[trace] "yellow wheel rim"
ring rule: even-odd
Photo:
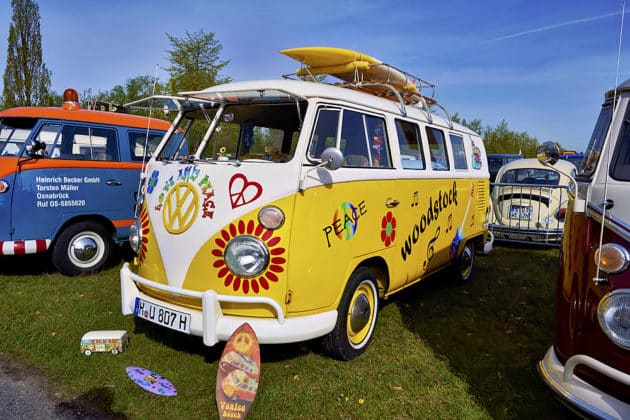
[[[364,281],[358,286],[353,295],[348,309],[347,320],[347,332],[350,343],[354,346],[361,346],[370,335],[375,318],[376,300],[377,298],[372,283],[368,281]]]

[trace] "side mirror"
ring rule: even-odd
[[[32,157],[40,155],[43,155],[46,149],[46,144],[43,142],[36,140],[30,139],[26,141],[26,145],[25,149],[28,156]]]
[[[343,165],[344,159],[342,154],[340,150],[335,147],[329,147],[324,150],[321,155],[321,159],[323,166],[330,170],[335,170],[339,168]]]
[[[299,182],[299,191],[302,192],[305,190],[305,184],[309,173],[323,167],[329,170],[335,170],[340,168],[343,164],[344,160],[343,155],[340,150],[335,147],[328,147],[322,152],[321,157],[321,163],[307,170],[302,177]]]
[[[550,142],[546,142],[538,147],[537,154],[537,158],[541,163],[545,164],[549,164],[553,165],[557,162],[560,156],[559,148],[556,143]]]

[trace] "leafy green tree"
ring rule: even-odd
[[[219,76],[219,73],[229,64],[229,60],[220,60],[220,53],[223,47],[212,32],[206,33],[202,30],[191,34],[187,30],[184,37],[178,38],[167,33],[172,49],[167,51],[171,65],[166,69],[169,74],[169,80],[167,84],[167,90],[173,94],[186,91],[200,90],[221,83],[229,82],[232,78]]]
[[[11,0],[13,10],[12,21],[9,28],[6,68],[3,77],[3,107],[52,105],[55,95],[50,91],[51,73],[46,67],[42,60],[42,54],[39,7],[33,0]]]
[[[92,93],[91,89],[84,91],[81,97],[84,103],[84,107],[92,107],[92,104],[99,102],[117,105],[123,105],[127,103],[153,95],[164,94],[165,87],[161,84],[150,75],[142,75],[127,79],[124,85],[117,85],[108,91],[100,91],[96,94]]]
[[[527,157],[535,157],[537,153],[537,149],[539,145],[538,139],[529,135],[526,131],[521,132],[517,132],[510,130],[506,121],[502,120],[495,128],[487,127],[484,131],[483,140],[488,153],[520,153]]]

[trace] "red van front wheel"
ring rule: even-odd
[[[83,274],[90,274],[101,270],[108,262],[113,250],[113,242],[110,233],[101,225],[97,223],[84,221],[67,227],[59,236],[52,250],[52,262],[56,269],[65,275],[72,276]]]

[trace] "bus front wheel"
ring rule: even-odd
[[[377,319],[378,303],[378,292],[376,279],[372,271],[366,267],[359,267],[354,271],[349,280],[339,304],[337,321],[333,331],[323,338],[323,346],[326,352],[335,357],[342,360],[351,360],[363,353],[367,347],[372,337]]]
[[[94,222],[84,221],[71,225],[63,230],[56,241],[52,251],[52,262],[56,269],[65,275],[72,276],[83,274],[91,274],[101,270],[108,263],[113,251],[113,241],[110,233],[101,224]]]

